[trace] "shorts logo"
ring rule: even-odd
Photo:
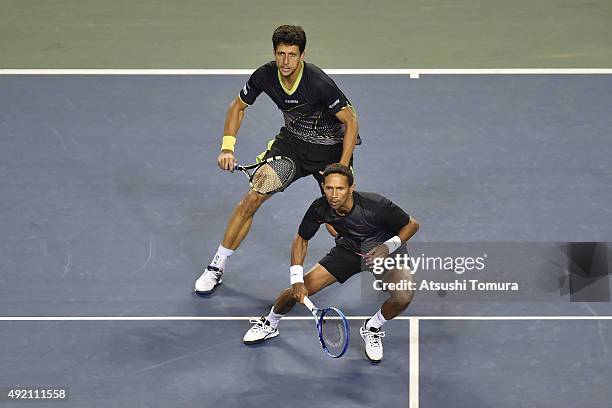
[[[341,101],[338,99],[335,101],[330,105],[329,106],[330,110],[331,109],[339,103]]]
[[[243,92],[245,96],[248,92],[247,88],[247,84],[245,84],[243,88]]]
[[[285,103],[290,104],[297,104],[300,102],[297,100],[285,100]]]

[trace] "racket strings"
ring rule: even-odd
[[[344,322],[336,312],[328,311],[321,320],[321,335],[322,339],[329,351],[333,355],[338,355],[342,353],[347,339],[346,329],[344,325]]]
[[[254,189],[262,193],[267,193],[279,190],[286,186],[292,180],[295,170],[295,165],[291,160],[282,158],[284,159],[274,160],[264,164],[257,169],[253,175],[251,181]]]

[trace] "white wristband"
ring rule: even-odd
[[[389,251],[389,255],[395,251],[401,246],[402,242],[399,236],[396,235],[390,239],[384,242],[384,244],[388,247]]]
[[[296,283],[304,283],[303,276],[303,266],[301,265],[292,265],[290,268],[290,281],[291,285],[295,284]]]

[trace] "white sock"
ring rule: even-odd
[[[380,329],[387,321],[382,314],[382,310],[378,310],[376,314],[369,319],[366,324],[366,329],[374,328],[376,329]]]
[[[232,255],[234,251],[230,249],[226,248],[221,245],[219,245],[218,249],[210,265],[224,270],[227,259]]]
[[[267,317],[266,316],[267,319],[270,323],[271,327],[276,328],[280,320],[284,315],[282,314],[278,314],[273,311],[274,307],[272,307]]]

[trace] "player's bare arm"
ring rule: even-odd
[[[415,219],[411,217],[408,223],[402,227],[395,238],[398,237],[400,242],[398,243],[396,239],[395,242],[384,243],[375,247],[367,253],[367,257],[365,261],[368,265],[373,263],[373,259],[381,257],[385,257],[389,255],[390,251],[390,246],[396,245],[398,246],[407,241],[418,231],[420,227],[418,223]]]
[[[303,238],[297,233],[292,243],[291,256],[291,264],[293,269],[296,266],[303,266],[304,262],[307,252],[308,245],[308,241]],[[297,282],[292,284],[291,288],[293,297],[297,302],[303,303],[304,296],[308,296],[308,292],[303,282]]]
[[[325,224],[326,228],[329,233],[333,238],[337,238],[338,236],[338,232],[336,231],[334,227],[329,224]]]
[[[236,137],[237,134],[244,116],[245,109],[250,106],[241,101],[239,97],[237,97],[230,103],[224,125],[224,135]],[[233,171],[236,162],[234,152],[232,149],[222,149],[222,150],[218,157],[218,165],[223,170]]]
[[[358,132],[359,130],[358,121],[353,111],[350,107],[341,110],[335,114],[336,118],[342,122],[345,126],[345,131],[343,141],[343,146],[342,153],[339,163],[349,166],[350,160],[353,154],[354,149],[356,145]]]
[[[400,238],[402,243],[408,241],[412,236],[416,234],[420,227],[419,223],[412,217],[411,216],[409,223],[402,227],[398,233],[398,235]]]

